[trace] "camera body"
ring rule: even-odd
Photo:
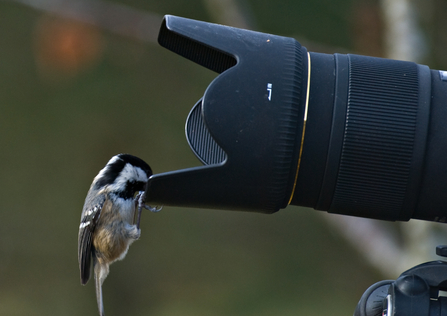
[[[373,285],[367,289],[361,298],[354,313],[354,316],[368,316],[379,315],[381,310],[383,316],[441,316],[447,314],[447,261],[433,261],[418,265],[402,273],[397,280],[391,280],[381,281]],[[438,246],[436,250],[438,255],[447,256],[447,246]]]

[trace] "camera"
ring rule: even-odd
[[[147,202],[151,204],[273,213],[290,205],[299,205],[333,213],[394,221],[407,221],[412,218],[440,222],[447,221],[447,105],[447,73],[411,62],[348,54],[327,54],[310,52],[293,38],[285,37],[225,26],[168,15],[164,17],[158,39],[160,45],[218,74],[192,109],[186,120],[185,132],[188,143],[203,166],[157,174],[150,177],[146,190]],[[413,316],[447,314],[447,261],[433,261],[416,266],[404,272],[397,279],[378,282],[367,289],[358,303],[354,316]],[[447,258],[447,246],[437,246],[437,254]]]
[[[407,221],[412,218],[445,223],[447,214],[447,125],[444,121],[447,117],[447,73],[411,62],[348,54],[327,54],[310,52],[293,38],[285,37],[225,26],[168,15],[164,17],[158,39],[162,46],[218,74],[192,109],[186,121],[186,137],[191,148],[204,166],[152,175],[147,186],[147,201],[153,204],[273,213],[292,204],[334,213],[394,221]]]
[[[402,273],[397,280],[391,280],[381,281],[373,285],[367,289],[361,298],[354,312],[354,316],[371,316],[375,315],[392,316],[419,316],[423,315],[438,316],[447,315],[447,262],[443,261],[433,261],[418,265]],[[436,253],[441,256],[447,257],[447,246],[437,246]]]

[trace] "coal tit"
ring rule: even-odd
[[[84,203],[78,237],[78,258],[82,285],[86,284],[90,278],[92,261],[95,279],[97,302],[100,315],[104,316],[104,310],[102,296],[102,285],[109,272],[109,265],[115,261],[122,260],[125,256],[131,243],[140,237],[141,231],[139,227],[142,208],[146,208],[155,213],[161,209],[149,207],[145,203],[145,191],[148,179],[152,175],[152,171],[148,164],[139,158],[128,154],[120,154],[111,158],[107,164],[93,180]],[[138,207],[137,223],[135,225],[135,214]]]

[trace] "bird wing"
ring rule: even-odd
[[[100,217],[101,211],[103,207],[106,200],[105,196],[102,196],[96,203],[92,204],[93,206],[84,209],[82,213],[80,227],[79,226],[78,245],[78,257],[80,272],[81,280],[81,284],[85,285],[90,278],[91,266],[91,260],[92,254],[94,250],[92,243],[92,239],[95,229]]]

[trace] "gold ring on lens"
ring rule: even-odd
[[[298,177],[298,174],[300,166],[302,156],[303,148],[305,133],[307,118],[308,111],[309,97],[310,87],[311,65],[311,60],[309,52],[307,52],[308,60],[308,72],[307,87],[306,98],[304,114],[303,123],[303,127],[301,141],[299,155],[296,173],[293,188],[288,204],[290,204],[293,198],[295,190]]]

